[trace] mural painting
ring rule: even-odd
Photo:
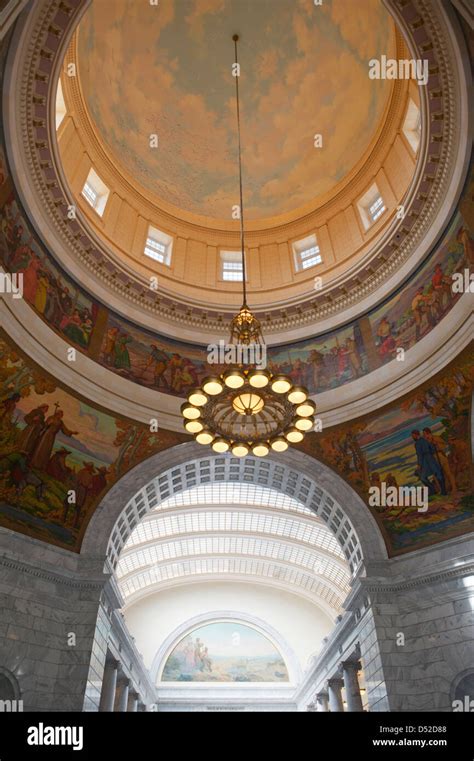
[[[106,492],[127,470],[157,452],[191,439],[189,435],[163,430],[153,433],[147,427],[102,410],[61,385],[25,358],[4,335],[0,340],[0,524],[77,551],[90,516]],[[404,398],[367,417],[320,432],[309,433],[299,448],[330,466],[355,488],[367,504],[370,486],[384,484],[388,486],[428,486],[429,504],[426,512],[419,512],[416,507],[382,508],[369,507],[380,526],[391,556],[474,530],[474,505],[472,463],[470,444],[470,410],[474,373],[474,347],[465,352],[442,373]],[[71,489],[77,494],[74,505],[67,500]]]
[[[246,218],[251,219],[276,216],[311,202],[337,185],[363,156],[384,117],[393,82],[367,79],[367,50],[377,57],[396,53],[394,23],[380,0],[365,0],[358,10],[357,31],[346,21],[354,0],[322,4],[318,24],[308,9],[308,0],[261,0],[249,3],[238,0],[193,3],[188,0],[160,0],[160,14],[138,14],[134,2],[93,2],[80,21],[77,44],[81,89],[95,131],[99,134],[112,161],[143,186],[180,210],[226,220],[235,201],[236,141],[234,115],[228,108],[233,86],[229,78],[230,34],[227,27],[230,18],[243,36],[242,59],[246,74],[244,113],[245,137],[243,154]],[[331,151],[315,151],[306,125],[316,123],[321,134],[331,136]],[[140,135],[147,134],[152,123],[160,137],[160,152],[149,152]],[[150,83],[139,74],[144,70],[154,70],[153,90],[160,93],[160,109],[150,95]],[[209,66],[206,40],[212,39],[213,65]],[[336,74],[332,62],[336,59],[340,65]],[[249,24],[249,4],[252,8],[252,20]],[[203,80],[210,84],[206,91],[202,86]],[[127,63],[117,68],[117,60]]]
[[[38,244],[21,213],[17,202],[10,193],[0,212],[0,257],[7,271],[23,274],[24,298],[49,325],[70,344],[113,372],[141,385],[183,397],[209,373],[206,347],[180,342],[135,326],[90,297],[70,280]],[[289,345],[268,348],[268,363],[271,370],[288,373],[296,383],[303,383],[314,393],[338,387],[361,377],[395,358],[397,348],[408,349],[430,332],[455,304],[461,295],[451,292],[450,283],[452,272],[461,272],[474,261],[474,243],[459,212],[436,250],[412,277],[412,282],[366,316],[328,333]]]
[[[187,635],[176,645],[167,659],[161,677],[161,682],[288,682],[289,678],[284,659],[276,648],[265,636],[255,629],[237,622],[214,622],[198,628]]]
[[[0,525],[79,551],[80,541],[93,510],[110,486],[129,469],[152,454],[187,439],[184,435],[163,431],[152,433],[147,427],[108,413],[65,390],[53,379],[24,359],[17,349],[0,336]],[[75,496],[71,502],[71,491]]]
[[[452,274],[474,265],[474,246],[461,215],[457,214],[449,227],[434,256],[413,275],[408,285],[378,308],[369,314],[369,318],[376,347],[381,362],[386,363],[395,357],[397,348],[409,349],[439,323],[457,301],[460,295],[452,292]]]
[[[308,435],[300,448],[325,462],[348,481],[369,504],[369,487],[382,485],[401,487],[426,486],[428,490],[428,509],[421,513],[416,506],[370,507],[383,532],[391,556],[474,530],[474,481],[470,441],[471,419],[471,400],[474,377],[474,349],[470,348],[447,370],[401,400],[376,413],[318,434]]]

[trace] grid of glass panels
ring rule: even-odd
[[[166,259],[166,246],[162,243],[151,237],[147,237],[144,252],[146,255],[152,258],[161,263],[164,263]]]
[[[225,259],[222,263],[222,276],[223,280],[228,281],[243,281],[243,271],[242,262],[232,261],[225,261]]]
[[[320,254],[320,249],[318,245],[313,246],[300,252],[299,253],[299,259],[300,269],[304,270],[314,266],[322,262],[322,258]]]
[[[269,578],[280,581],[287,585],[299,587],[314,596],[325,601],[337,610],[340,606],[342,601],[341,594],[326,584],[320,578],[295,568],[276,564],[275,562],[264,559],[246,558],[217,558],[199,558],[170,563],[153,567],[122,582],[120,586],[123,596],[128,597],[150,585],[164,583],[181,577],[217,575],[224,576],[228,574],[237,575],[250,575],[254,577]]]
[[[220,482],[201,485],[179,492],[164,500],[154,508],[154,511],[167,510],[174,507],[203,504],[239,504],[269,506],[307,515],[314,517],[314,512],[296,499],[288,495],[274,489],[250,483],[240,482]]]
[[[96,208],[98,200],[98,194],[96,190],[87,182],[86,182],[83,188],[82,193],[83,196],[93,208]]]
[[[384,202],[380,195],[369,207],[369,213],[373,223],[382,215],[385,210]]]
[[[236,510],[208,511],[204,509],[189,512],[155,515],[146,519],[134,529],[125,546],[123,552],[142,544],[180,535],[186,535],[197,532],[202,533],[257,533],[289,538],[309,544],[331,553],[340,558],[344,558],[344,554],[332,533],[324,526],[315,520],[313,525],[290,516],[274,515]]]
[[[312,548],[307,548],[269,538],[238,536],[197,536],[162,542],[137,550],[121,557],[116,574],[120,578],[144,568],[178,558],[205,555],[249,555],[268,558],[300,566],[316,574],[323,575],[347,593],[349,576],[348,571],[328,558],[320,555]]]
[[[278,510],[302,515],[321,528],[324,522],[341,548],[350,568],[351,573],[355,573],[362,561],[361,549],[352,525],[339,505],[308,476],[280,463],[249,457],[244,460],[227,456],[210,456],[179,464],[166,470],[137,492],[120,515],[114,528],[107,552],[108,561],[113,569],[117,565],[121,551],[135,528],[141,523],[145,524],[155,515],[198,512],[190,508],[208,504],[209,510],[216,504],[229,505],[231,510],[236,510],[232,505],[247,504],[249,513],[252,506],[263,508],[262,514]]]

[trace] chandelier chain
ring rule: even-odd
[[[243,197],[242,165],[241,154],[241,136],[240,113],[239,88],[240,69],[238,61],[238,51],[237,49],[238,35],[233,35],[236,69],[235,74],[236,96],[237,129],[238,135],[238,152],[239,174],[240,211],[240,229],[241,247],[242,269],[243,297],[243,302],[242,307],[247,307],[246,278],[245,247],[244,249],[244,220]]]

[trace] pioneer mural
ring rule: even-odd
[[[396,500],[396,504],[370,508],[383,531],[390,555],[413,549],[463,533],[474,530],[474,497],[473,468],[470,442],[471,420],[471,403],[474,374],[474,350],[470,349],[446,371],[394,404],[374,414],[305,438],[303,449],[332,467],[350,483],[369,505],[369,489],[374,486],[396,487],[402,492],[412,487],[426,487],[426,504],[403,504],[404,500]]]
[[[90,516],[109,488],[132,467],[155,453],[191,439],[189,435],[160,429],[153,433],[150,428],[104,410],[65,387],[27,359],[4,334],[0,339],[0,525],[78,551]],[[474,349],[467,350],[445,371],[402,399],[371,415],[325,431],[308,433],[300,449],[328,465],[358,491],[375,517],[383,533],[390,556],[474,530],[474,504],[470,434],[471,397],[473,385]],[[415,507],[392,507],[380,509],[368,506],[369,487],[383,483],[400,486],[426,485],[428,489],[428,509],[422,513]]]
[[[150,428],[111,414],[64,389],[52,378],[28,361],[4,338],[0,336],[0,524],[62,546],[77,550],[90,515],[107,489],[135,464],[156,452],[182,441],[185,437],[165,431],[151,433]]]
[[[182,397],[209,373],[206,347],[178,341],[134,325],[89,295],[67,275],[40,242],[21,208],[13,190],[5,157],[0,150],[0,261],[7,272],[23,277],[23,298],[46,323],[71,346],[82,352],[112,372],[140,385]],[[272,370],[285,372],[297,383],[303,383],[313,393],[335,388],[360,378],[394,359],[399,348],[407,350],[424,337],[446,316],[462,295],[451,288],[452,275],[474,265],[474,243],[468,222],[473,216],[472,192],[474,183],[472,179],[467,184],[458,209],[444,235],[422,264],[398,290],[365,316],[335,330],[287,345],[268,348],[268,361]]]
[[[273,643],[265,636],[257,630],[239,622],[219,621],[207,624],[196,629],[184,637],[173,649],[166,660],[161,677],[161,682],[202,682],[211,683],[234,682],[289,682],[289,677],[284,659]]]

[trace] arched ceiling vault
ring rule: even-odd
[[[275,580],[328,606],[333,614],[339,610],[349,590],[349,568],[338,542],[322,520],[296,500],[271,489],[238,483],[215,483],[208,486],[193,487],[162,502],[133,530],[120,555],[116,573],[126,603],[172,582],[190,583],[205,574],[210,574],[214,580],[234,579],[241,576],[263,577],[269,585]],[[245,500],[249,495],[254,498],[253,505],[235,504],[238,498]],[[259,501],[276,505],[260,508]],[[208,507],[213,501],[221,506]]]
[[[306,456],[299,454],[299,468],[290,467],[294,452],[283,460],[259,460],[253,457],[242,460],[229,456],[213,456],[179,462],[178,453],[192,448],[187,445],[175,448],[173,465],[171,449],[167,454],[171,464],[133,493],[117,518],[111,534],[107,552],[108,563],[114,569],[126,605],[169,587],[201,581],[249,581],[278,587],[307,598],[334,617],[339,611],[350,589],[350,577],[362,564],[362,547],[347,512],[328,490],[328,478],[321,473],[322,487],[316,479],[319,464],[312,460],[311,473],[305,471]],[[138,467],[123,479],[132,478],[136,486],[140,479]],[[346,488],[340,481],[340,497],[346,504]],[[122,504],[126,489],[121,489],[117,495]]]

